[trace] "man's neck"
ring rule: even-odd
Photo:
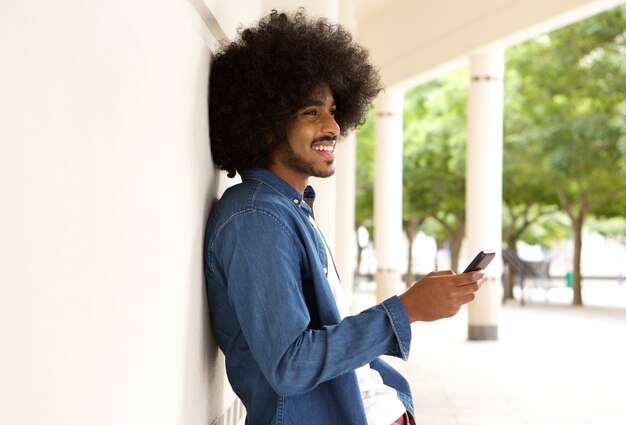
[[[286,182],[297,190],[301,193],[303,193],[308,185],[309,176],[306,176],[300,173],[297,173],[285,167],[280,166],[275,164],[271,164],[266,168],[271,172]]]

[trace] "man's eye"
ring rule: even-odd
[[[337,111],[335,110],[337,109],[333,109],[328,112],[333,116],[335,116]]]
[[[314,110],[305,110],[303,113],[303,115],[315,115],[317,114],[317,110],[313,109]]]

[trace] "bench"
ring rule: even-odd
[[[517,281],[520,288],[520,301],[523,306],[526,302],[525,297],[525,282],[527,278],[533,279],[533,286],[543,288],[547,294],[548,290],[553,287],[552,280],[549,273],[550,261],[529,261],[523,260],[518,256],[516,252],[509,248],[504,248],[502,254],[504,263],[510,273],[517,277]]]

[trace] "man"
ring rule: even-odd
[[[451,272],[432,273],[403,293],[352,317],[348,314],[331,254],[313,219],[310,203],[315,194],[308,184],[309,176],[328,177],[335,172],[335,148],[338,138],[362,122],[365,109],[381,90],[377,73],[369,63],[366,50],[356,44],[345,30],[324,20],[310,20],[302,10],[292,15],[273,12],[254,27],[241,31],[239,39],[223,48],[213,59],[210,82],[210,111],[211,145],[214,162],[232,176],[239,172],[243,182],[226,191],[210,215],[205,236],[205,269],[212,322],[218,344],[225,354],[227,372],[232,388],[247,408],[247,424],[385,425],[413,423],[413,404],[408,383],[399,373],[378,358],[383,354],[407,359],[411,337],[410,322],[435,320],[454,315],[463,304],[472,300],[482,274],[478,272],[455,275]]]

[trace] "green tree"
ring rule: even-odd
[[[595,231],[602,235],[613,239],[626,246],[626,193],[622,193],[607,201],[594,210],[594,215],[588,227],[591,231]]]
[[[623,140],[625,130],[624,123],[626,75],[625,49],[626,7],[620,7],[556,31],[529,43],[527,60],[516,65],[522,88],[520,105],[526,112],[529,131],[543,147],[547,167],[541,168],[541,175],[557,196],[560,207],[570,219],[574,240],[573,273],[574,305],[582,305],[581,264],[582,230],[586,217],[611,199],[626,192],[626,175],[623,158],[626,151]]]
[[[532,58],[537,45],[533,43],[525,43],[507,50],[506,55],[506,65],[504,83],[505,95],[504,99],[503,200],[503,239],[508,250],[517,256],[517,241],[531,242],[532,234],[541,233],[551,236],[552,232],[541,232],[540,228],[550,223],[542,218],[552,215],[558,208],[558,200],[553,188],[545,182],[545,176],[549,166],[539,134],[539,131],[526,111],[526,99],[542,89],[538,86],[529,86],[520,71],[525,63]],[[514,273],[510,268],[504,278],[504,299],[513,299]],[[543,244],[547,246],[551,242],[544,239]]]
[[[367,114],[365,123],[356,131],[356,141],[357,145],[356,152],[356,188],[355,211],[355,232],[360,226],[364,226],[368,231],[370,235],[373,235],[373,198],[374,176],[374,157],[375,153],[374,132],[374,109],[372,108]],[[357,242],[357,270],[360,270],[363,249]]]
[[[457,270],[461,245],[465,232],[465,178],[466,116],[469,74],[467,69],[463,69],[408,91],[405,95],[404,130],[404,162],[403,175],[404,217],[405,229],[411,246],[416,232],[422,222],[429,217],[437,221],[445,232],[450,248],[452,269]]]

